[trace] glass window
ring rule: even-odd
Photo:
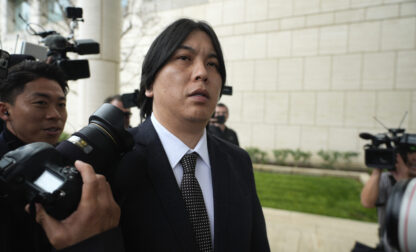
[[[30,7],[28,3],[26,1],[22,0],[18,0],[14,2],[14,16],[15,30],[21,30],[25,29],[26,25],[24,21],[19,17],[19,13],[25,20],[28,20],[30,15]]]
[[[57,22],[65,18],[65,14],[64,11],[66,7],[71,6],[70,0],[49,0],[47,1],[48,11],[48,20],[52,22]]]

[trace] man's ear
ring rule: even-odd
[[[154,93],[153,95],[153,87],[148,88],[150,89],[146,89],[145,93],[146,97],[150,97],[149,98],[153,97]]]
[[[5,102],[0,102],[0,118],[4,121],[8,121],[9,119],[10,114],[9,113],[9,104]]]

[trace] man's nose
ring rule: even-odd
[[[204,61],[202,60],[195,60],[194,67],[194,80],[201,80],[204,82],[206,82],[208,79],[208,75],[207,66],[206,66]]]
[[[59,108],[54,106],[50,106],[48,110],[47,117],[49,119],[58,119],[62,118],[61,110]]]

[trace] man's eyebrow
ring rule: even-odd
[[[192,52],[192,53],[196,53],[196,50],[193,48],[189,46],[185,45],[181,45],[178,47],[178,51],[180,49],[188,50]],[[217,58],[218,60],[218,57],[216,53],[214,52],[208,54],[208,58]]]
[[[39,92],[36,92],[31,95],[34,97],[41,97],[49,99],[52,97],[48,94]],[[58,100],[66,100],[66,97],[64,96],[60,96],[59,95]]]
[[[193,53],[197,52],[195,50],[195,49],[189,46],[185,45],[181,45],[178,47],[178,51],[180,49],[188,50],[192,52]]]

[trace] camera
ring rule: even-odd
[[[230,97],[233,93],[233,87],[231,86],[224,86],[221,93],[223,95],[230,95]]]
[[[138,107],[139,91],[138,89],[135,89],[133,93],[126,93],[121,95],[121,98],[123,105],[124,108]]]
[[[72,60],[67,57],[67,52],[73,52],[80,55],[97,54],[100,52],[100,47],[98,43],[90,39],[73,40],[74,33],[74,29],[78,27],[78,22],[83,21],[82,16],[82,8],[70,7],[65,8],[66,17],[72,19],[70,27],[71,27],[71,34],[66,38],[55,31],[48,31],[36,32],[24,18],[19,15],[19,16],[27,25],[32,35],[36,35],[42,38],[41,42],[45,45],[47,49],[46,55],[34,55],[44,52],[40,49],[41,46],[36,47],[32,44],[27,42],[23,44],[22,52],[35,56],[39,59],[48,58],[49,63],[55,64],[61,68],[65,74],[67,80],[75,80],[90,77],[89,65],[88,60],[84,59],[80,60]]]
[[[16,204],[24,205],[29,202],[38,202],[42,204],[50,215],[57,219],[64,219],[74,211],[77,207],[81,196],[82,180],[77,170],[73,165],[75,160],[81,160],[92,165],[96,172],[110,177],[114,167],[124,153],[130,150],[133,146],[133,138],[124,128],[122,111],[110,104],[103,104],[89,119],[89,124],[55,147],[45,143],[36,142],[21,147],[5,154],[0,161],[0,187],[3,194]]]
[[[3,79],[5,79],[7,77],[9,61],[10,56],[9,53],[5,51],[0,49],[0,80]]]
[[[219,115],[214,117],[216,119],[216,123],[220,124],[224,124],[225,122],[225,116],[223,115]]]
[[[416,251],[416,239],[415,241],[416,234],[416,178],[412,178],[414,179],[398,181],[393,188],[387,203],[386,210],[386,222],[387,240],[391,246],[400,251]]]
[[[396,154],[400,154],[404,162],[408,161],[407,160],[407,153],[412,151],[416,151],[416,134],[406,134],[404,129],[398,128],[394,129],[388,129],[388,133],[382,133],[374,135],[367,133],[359,133],[360,138],[367,140],[371,140],[371,143],[364,145],[365,155],[365,163],[368,167],[391,170],[395,170],[396,158]]]

